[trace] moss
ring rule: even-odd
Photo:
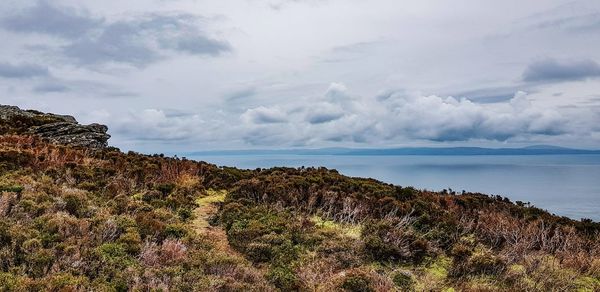
[[[439,256],[441,257],[436,258],[433,262],[429,264],[429,266],[424,270],[429,274],[440,280],[447,278],[448,274],[448,271],[450,267],[452,262],[450,258],[443,256]]]

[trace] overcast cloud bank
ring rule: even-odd
[[[513,0],[490,3],[469,0],[402,3],[392,0],[361,1],[331,0],[209,1],[205,0],[143,1],[6,0],[0,3],[0,37],[4,40],[0,53],[0,103],[78,116],[84,121],[108,123],[115,146],[143,151],[188,150],[234,148],[328,147],[333,146],[380,147],[411,145],[436,145],[518,146],[541,143],[600,149],[600,61],[599,4],[594,0],[549,0],[542,4]]]

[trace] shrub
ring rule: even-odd
[[[182,221],[186,221],[191,218],[193,217],[193,211],[188,208],[179,208],[177,211],[177,215],[179,216]]]
[[[0,185],[0,193],[5,192],[11,192],[21,194],[24,189],[24,187],[20,185]]]
[[[17,276],[11,273],[1,272],[0,272],[0,291],[15,291],[17,290],[18,280]]]
[[[96,248],[96,252],[97,252],[103,264],[108,265],[104,267],[115,272],[119,269],[124,269],[124,268],[133,264],[133,258],[127,253],[126,246],[121,243],[106,243]]]
[[[150,238],[155,237],[159,239],[164,238],[164,232],[166,228],[165,222],[164,224],[162,220],[161,221],[158,217],[154,212],[145,212],[137,214],[135,220],[138,227],[139,225],[139,232],[142,239]]]
[[[178,264],[179,263],[186,259],[188,249],[185,244],[178,240],[166,239],[162,244],[160,250],[160,254],[161,262],[168,265]]]
[[[49,291],[75,291],[80,290],[88,284],[87,278],[80,276],[76,276],[66,273],[60,273],[51,276],[45,281],[46,285],[45,289]]]
[[[359,250],[360,242],[343,238],[330,237],[329,239],[322,242],[316,249],[319,257],[327,258],[331,258],[331,260],[335,265],[335,269],[345,269],[355,267],[361,265],[363,262],[363,257]]]
[[[173,183],[167,183],[163,184],[160,184],[156,186],[156,189],[162,193],[164,195],[162,196],[167,196],[169,194],[175,189],[176,185]]]
[[[495,255],[492,251],[482,246],[478,246],[475,251],[467,258],[456,257],[453,262],[453,265],[450,271],[450,275],[454,277],[460,277],[466,275],[477,275],[482,274],[497,275],[504,271],[505,267],[505,263],[500,257]]]
[[[77,217],[82,217],[80,216],[84,215],[87,202],[86,198],[82,195],[78,193],[70,192],[63,197],[63,199],[65,203],[65,210],[70,214]]]
[[[267,279],[272,283],[278,288],[284,291],[293,291],[299,289],[299,281],[297,277],[294,273],[289,267],[281,266],[275,266],[277,267],[272,267],[266,275]]]
[[[7,222],[1,221],[0,222],[0,248],[4,246],[9,245],[11,242],[11,238],[9,230],[9,226]]]
[[[253,242],[247,245],[245,254],[250,260],[256,263],[264,262],[268,262],[272,259],[273,255],[273,249],[271,244],[259,242]]]
[[[365,252],[375,260],[384,261],[421,262],[429,252],[429,242],[412,229],[408,223],[402,219],[383,219],[385,220],[373,221],[366,223],[362,234],[362,238],[364,242]]]
[[[141,249],[141,246],[142,242],[141,237],[135,228],[128,228],[125,233],[121,234],[117,242],[123,244],[123,246],[126,252],[131,255],[134,255],[139,253]]]
[[[346,290],[344,291],[359,292],[369,292],[374,291],[373,284],[371,279],[367,273],[360,271],[353,271],[345,276],[339,288]]]
[[[29,254],[25,257],[30,271],[33,276],[38,277],[42,276],[47,274],[49,270],[55,259],[54,253],[49,249],[39,249]]]
[[[181,224],[170,224],[168,225],[167,225],[164,231],[165,237],[170,238],[183,238],[187,233],[186,227]]]
[[[392,279],[395,285],[400,288],[404,291],[411,291],[413,290],[414,282],[415,282],[411,274],[407,272],[403,271],[398,271],[393,274]]]

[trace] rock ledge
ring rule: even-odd
[[[15,106],[0,105],[0,134],[34,134],[48,140],[53,143],[78,147],[99,148],[107,147],[110,136],[107,132],[109,127],[99,124],[81,125],[71,116],[51,114],[32,110],[22,110]]]

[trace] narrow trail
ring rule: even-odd
[[[229,245],[229,244],[225,230],[220,226],[211,226],[209,223],[211,216],[215,215],[218,211],[217,203],[223,202],[227,193],[225,190],[215,191],[211,190],[207,192],[207,196],[201,198],[197,200],[198,206],[194,211],[195,218],[192,223],[196,232],[199,234],[204,235],[214,243],[214,247],[219,251],[234,255],[243,258],[243,256]]]
[[[230,268],[225,270],[225,274],[232,273],[250,278],[257,277],[262,279],[256,283],[262,283],[266,286],[261,291],[267,292],[278,291],[267,282],[265,276],[267,272],[266,266],[255,266],[239,252],[234,249],[229,243],[225,230],[220,226],[210,226],[211,217],[218,213],[218,203],[223,203],[228,192],[225,190],[217,191],[211,190],[207,190],[207,196],[197,199],[198,206],[194,211],[195,218],[192,222],[193,228],[199,236],[203,236],[210,241],[216,254],[224,254],[231,258],[237,259],[245,267],[238,271],[232,271]]]

